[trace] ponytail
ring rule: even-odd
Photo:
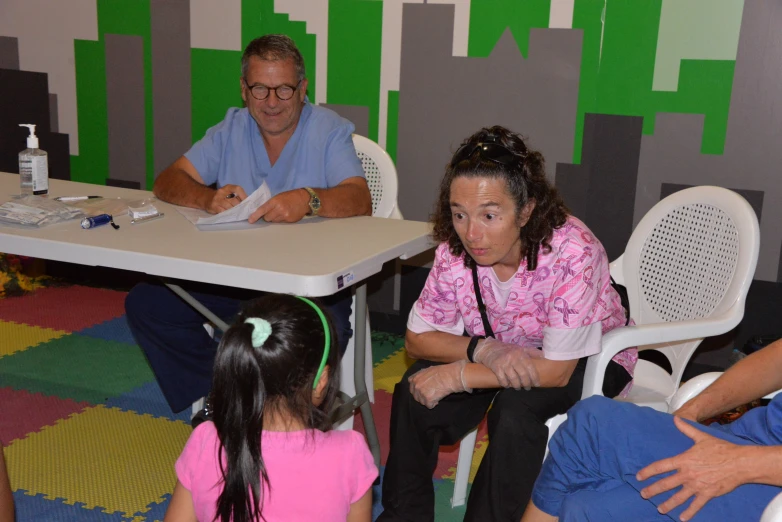
[[[223,490],[218,499],[215,519],[224,522],[253,522],[263,519],[263,490],[270,491],[271,485],[261,450],[264,413],[271,411],[283,412],[308,429],[328,430],[331,426],[329,416],[339,387],[339,353],[334,342],[336,338],[333,324],[321,308],[310,300],[282,294],[270,294],[248,304],[234,325],[226,331],[216,354],[211,396],[214,423],[219,437],[218,461],[223,478]],[[329,381],[319,408],[313,406],[312,397],[314,385],[326,365],[330,370]]]
[[[214,420],[220,442],[218,457],[224,485],[223,490],[218,500],[215,520],[223,522],[249,522],[263,519],[261,513],[263,504],[262,487],[270,483],[262,457],[261,441],[266,393],[260,367],[252,346],[252,336],[254,328],[251,324],[240,324],[228,330],[223,338],[221,348],[216,356],[214,372],[214,389],[224,391],[213,396]],[[226,463],[222,462],[224,449]]]

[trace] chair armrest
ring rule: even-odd
[[[672,397],[669,406],[669,413],[673,413],[691,399],[699,394],[721,376],[723,372],[708,372],[694,377],[683,384]]]
[[[605,371],[610,360],[621,351],[630,347],[654,344],[678,342],[718,335],[729,331],[739,323],[743,314],[735,312],[736,304],[726,312],[717,316],[701,319],[676,322],[669,322],[619,327],[605,334],[602,339],[601,352],[589,357],[585,374],[582,398],[586,398],[592,395],[601,395]]]
[[[769,503],[763,512],[760,522],[782,522],[782,493],[780,493]]]
[[[669,406],[669,413],[673,413],[691,399],[699,394],[717,380],[724,372],[708,372],[695,376],[680,386],[680,387],[672,397]],[[782,390],[776,390],[764,396],[763,399],[771,399],[781,392]]]

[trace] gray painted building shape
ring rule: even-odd
[[[782,25],[782,3],[774,0],[745,2],[734,77],[724,155],[702,155],[700,150],[704,116],[683,114],[658,114],[653,136],[643,136],[635,201],[634,224],[658,201],[663,183],[694,185],[716,185],[764,193],[760,254],[755,279],[777,282],[780,270],[780,246],[782,242],[782,205],[774,203],[782,200],[782,185],[779,174],[782,163],[782,88],[782,41],[779,37],[779,29]]]
[[[548,163],[548,173],[553,181],[555,164],[572,160],[582,45],[582,31],[566,29],[533,29],[530,35],[529,58],[522,56],[509,30],[505,32],[488,58],[454,57],[452,51],[454,5],[404,4],[403,11],[397,163],[400,185],[399,206],[406,219],[426,220],[431,212],[445,165],[462,140],[484,126],[503,125],[529,138],[530,146],[542,152]]]

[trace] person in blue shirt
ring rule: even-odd
[[[739,361],[702,392],[686,403],[672,415],[598,396],[581,401],[568,412],[568,420],[556,431],[549,444],[549,455],[544,463],[522,522],[637,521],[758,521],[765,508],[782,490],[782,394],[777,395],[767,406],[753,408],[730,424],[705,426],[698,423],[782,388],[782,341],[778,341]]]
[[[294,42],[285,35],[266,35],[249,42],[242,56],[240,86],[245,108],[229,108],[223,121],[208,130],[205,136],[157,177],[153,190],[157,197],[173,204],[201,209],[216,214],[232,208],[266,182],[273,197],[253,212],[248,221],[296,222],[310,214],[329,218],[372,215],[371,197],[362,166],[352,142],[353,124],[328,109],[312,105],[306,95],[308,83],[303,59]],[[216,344],[203,327],[205,318],[163,285],[142,283],[133,288],[126,298],[127,319],[136,340],[143,350],[172,410],[177,413],[208,393]],[[185,283],[187,291],[214,313],[229,322],[236,315],[242,301],[258,296],[249,292]],[[350,326],[351,296],[348,290],[322,299],[334,319],[342,352],[352,334]]]

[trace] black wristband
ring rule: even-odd
[[[479,341],[486,338],[483,336],[473,336],[470,341],[467,348],[466,352],[467,358],[470,362],[474,363],[474,352],[476,348]]]

